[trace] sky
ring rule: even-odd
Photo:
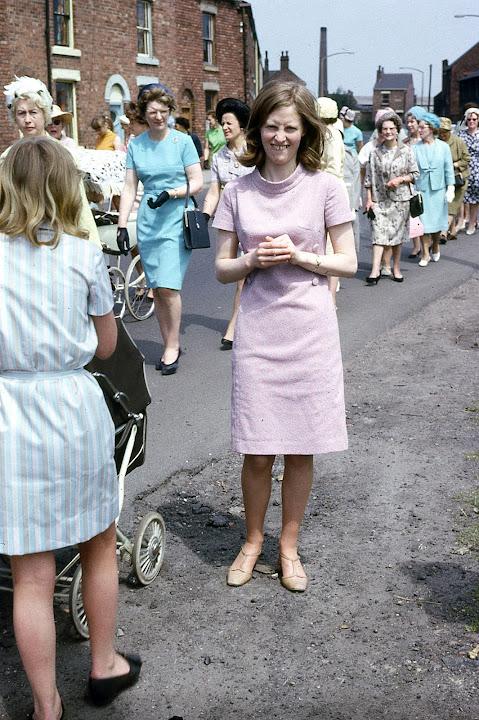
[[[328,90],[333,93],[339,86],[360,96],[371,96],[378,65],[383,66],[386,73],[412,72],[417,96],[421,93],[421,78],[424,77],[424,93],[427,100],[429,80],[429,65],[432,64],[431,100],[441,90],[442,60],[446,59],[451,63],[479,41],[479,17],[456,19],[453,14],[479,14],[479,0],[358,0],[249,0],[252,6],[262,57],[268,52],[270,70],[279,69],[281,51],[289,51],[290,69],[303,79],[314,94],[318,91],[318,67],[320,26],[327,27],[327,49],[329,54],[344,50],[353,51],[355,55],[338,55],[328,59]],[[401,70],[399,66],[411,66],[423,71],[424,75],[417,71]]]

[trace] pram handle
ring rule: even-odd
[[[124,411],[128,418],[132,420],[138,424],[142,419],[144,415],[140,414],[132,413],[125,402],[128,400],[128,396],[124,393],[116,389],[109,379],[105,374],[95,370],[92,374],[99,382],[100,378],[106,385],[112,398]]]

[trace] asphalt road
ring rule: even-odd
[[[182,356],[179,370],[175,376],[163,377],[155,370],[155,363],[161,354],[159,331],[154,317],[142,322],[132,322],[126,317],[127,326],[146,358],[147,377],[153,400],[148,412],[149,426],[147,460],[144,466],[128,477],[127,498],[152,485],[157,486],[179,470],[203,466],[209,459],[223,457],[229,448],[230,367],[231,354],[220,350],[220,340],[230,314],[234,287],[221,285],[214,277],[214,231],[212,231],[212,249],[194,251],[183,289],[183,319],[181,333]],[[479,232],[474,236],[459,235],[459,240],[441,247],[441,261],[420,269],[415,261],[406,259],[411,246],[403,248],[403,265],[404,283],[399,284],[385,278],[376,286],[367,286],[364,280],[370,269],[370,234],[367,220],[361,216],[361,242],[358,273],[355,278],[342,280],[338,300],[338,312],[344,365],[371,340],[422,310],[425,325],[434,311],[434,302],[471,277],[479,267]]]

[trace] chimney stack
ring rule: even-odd
[[[319,65],[319,71],[318,94],[320,97],[328,95],[327,61],[327,27],[320,27],[320,42]]]
[[[289,60],[288,51],[287,51],[281,53],[280,64],[280,69],[281,71],[290,69],[289,68]]]

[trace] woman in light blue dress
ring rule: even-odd
[[[73,156],[58,142],[45,137],[30,137],[13,144],[0,169],[0,553],[11,556],[14,591],[14,627],[18,648],[34,697],[34,720],[63,717],[63,706],[56,686],[53,599],[56,569],[53,550],[79,544],[83,575],[83,598],[90,629],[92,660],[89,689],[93,703],[114,677],[116,689],[126,689],[139,675],[139,659],[118,655],[114,648],[118,588],[115,522],[119,509],[118,486],[114,457],[114,427],[97,381],[83,369],[95,354],[104,359],[115,350],[116,334],[111,287],[101,250],[86,240],[87,234],[80,225],[81,198]]]
[[[144,184],[144,193],[137,216],[137,234],[138,246],[149,289],[153,288],[155,309],[164,345],[163,353],[156,367],[164,376],[176,373],[181,352],[179,338],[181,315],[181,299],[180,292],[191,255],[191,250],[186,249],[183,238],[183,222],[184,200],[187,190],[186,181],[188,177],[191,195],[202,189],[202,173],[198,155],[190,136],[168,127],[168,117],[175,106],[173,98],[165,92],[163,86],[149,86],[138,98],[138,113],[146,120],[149,130],[130,141],[128,148],[126,181],[121,197],[118,230],[119,249],[128,248],[127,222],[137,193],[138,180]]]
[[[416,182],[416,189],[423,194],[424,212],[420,217],[424,230],[424,234],[421,239],[422,256],[418,266],[426,267],[431,259],[436,263],[440,258],[440,234],[448,230],[448,202],[452,201],[455,192],[454,181],[454,172],[451,153],[448,145],[435,137],[440,126],[439,117],[432,113],[427,112],[420,118],[418,131],[421,141],[412,146],[414,151],[420,174]]]

